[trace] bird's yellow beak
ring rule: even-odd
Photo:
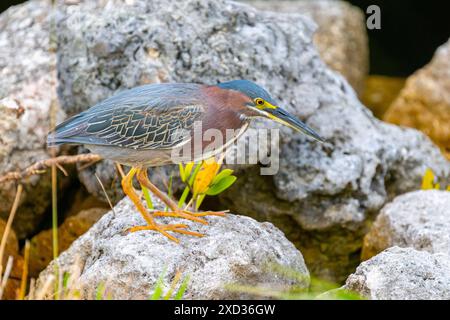
[[[286,126],[290,127],[311,137],[320,142],[324,142],[326,141],[311,128],[291,114],[279,107],[270,104],[266,102],[264,110],[268,118],[280,123]]]

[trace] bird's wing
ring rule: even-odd
[[[193,127],[195,121],[200,119],[204,112],[204,107],[198,96],[198,87],[193,87],[191,91],[189,87],[183,86],[178,88],[174,85],[162,89],[156,85],[152,85],[153,89],[139,87],[114,96],[64,122],[57,126],[53,135],[49,135],[48,144],[55,145],[66,143],[81,144],[106,145],[145,150],[154,149],[169,149],[186,142],[187,137],[183,133],[189,132]]]

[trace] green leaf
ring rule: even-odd
[[[97,288],[95,300],[104,300],[104,295],[106,287],[104,282],[100,282],[99,286]]]
[[[219,181],[219,182],[213,185],[207,190],[206,194],[212,196],[220,194],[222,192],[231,186],[236,180],[237,179],[236,176],[228,176],[223,178]]]
[[[150,209],[154,209],[151,197],[149,191],[145,186],[141,185],[142,191],[148,207]]]
[[[166,270],[165,268],[161,273],[157,281],[153,295],[150,298],[150,300],[160,300],[163,294],[163,281]]]
[[[63,288],[64,290],[67,289],[68,282],[70,278],[70,273],[66,272],[64,272],[63,277]]]
[[[211,183],[213,185],[217,183],[222,179],[226,177],[231,175],[233,172],[233,170],[229,169],[224,169],[219,173],[217,174]]]
[[[196,176],[200,170],[202,166],[203,161],[201,162],[196,164],[196,166],[193,173],[190,175],[188,183],[189,187],[190,185],[191,187],[194,182]],[[190,173],[192,169],[192,165],[191,168],[189,172]],[[189,163],[192,164],[193,166],[193,163]]]
[[[193,162],[188,162],[190,163],[187,163],[184,169],[185,171],[185,180],[182,181],[185,182],[190,178],[191,174],[194,164]]]
[[[197,202],[196,200],[195,206],[196,210],[198,210],[206,195],[207,194],[201,194],[203,195],[199,195],[197,198]]]
[[[179,171],[181,180],[184,182],[186,181],[186,177],[185,170],[182,163],[179,163]]]
[[[185,275],[187,276],[183,279],[182,285],[181,283],[179,290],[176,293],[174,297],[174,300],[181,300],[186,290],[190,279],[189,275]]]
[[[186,186],[178,202],[178,207],[181,208],[186,201],[187,197],[189,194],[189,188],[190,187]]]

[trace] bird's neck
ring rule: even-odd
[[[239,129],[250,121],[244,113],[245,105],[250,99],[242,93],[232,90],[225,89],[215,86],[205,86],[203,89],[203,94],[206,106],[206,113],[204,119],[205,127],[216,128],[224,132],[227,129]]]

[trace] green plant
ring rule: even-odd
[[[152,300],[167,300],[171,299],[176,300],[181,300],[187,288],[190,279],[189,275],[187,275],[181,280],[182,276],[182,273],[178,271],[175,276],[168,291],[164,294],[163,281],[166,270],[164,269],[161,273],[157,281],[154,291],[152,295],[149,299]],[[175,292],[175,288],[180,281],[180,279],[181,283],[177,290]]]
[[[433,172],[430,168],[427,168],[424,175],[422,179],[422,183],[421,188],[423,190],[440,190],[441,186]],[[445,189],[450,192],[450,185]]]
[[[191,198],[187,205],[193,204],[194,208],[197,210],[200,206],[206,196],[214,196],[219,194],[229,188],[236,180],[236,176],[232,175],[233,170],[229,169],[220,170],[222,159],[216,161],[213,157],[200,163],[194,165],[194,162],[187,163],[184,167],[181,163],[179,166],[180,178],[186,185],[182,195],[179,200],[179,208],[186,202],[188,195],[191,194]]]
[[[309,279],[309,275],[303,274],[297,271],[278,264],[269,263],[267,265],[266,272],[274,274],[275,277],[282,277],[296,283],[287,288],[281,288],[266,286],[252,286],[237,284],[229,284],[224,287],[230,291],[247,294],[258,297],[268,297],[276,299],[289,300],[307,300],[316,299],[339,300],[359,300],[364,299],[356,293],[343,288],[337,284],[325,280],[314,278]],[[309,285],[305,287],[309,282]]]

